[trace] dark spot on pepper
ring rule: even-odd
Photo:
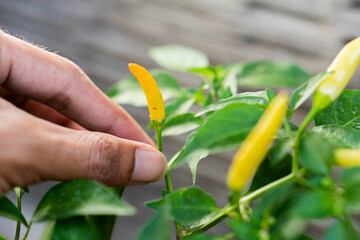
[[[156,110],[157,108],[158,107],[153,107],[153,110]]]

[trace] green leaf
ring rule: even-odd
[[[220,240],[223,238],[219,238],[211,236],[204,234],[199,234],[201,235],[190,236],[192,237],[187,237],[186,240]]]
[[[88,221],[93,228],[97,230],[97,231],[101,237],[101,240],[110,240],[116,223],[117,217],[118,216],[109,216],[103,215],[105,216],[89,216],[87,217]]]
[[[200,51],[192,48],[180,45],[165,45],[163,46],[154,47],[149,50],[149,55],[152,60],[162,67],[173,70],[180,71],[186,71],[192,68],[201,68],[209,66],[209,61],[206,55]]]
[[[238,82],[237,77],[238,69],[234,68],[235,69],[230,70],[224,78],[223,82],[222,83],[222,87],[225,89],[229,89],[229,90],[232,96],[233,95],[237,94]]]
[[[312,172],[316,174],[325,175],[329,174],[329,172],[334,160],[332,148],[328,145],[326,140],[322,135],[312,132],[308,132],[303,135],[299,148],[300,158],[305,167]]]
[[[192,73],[198,74],[204,77],[209,81],[207,82],[213,82],[213,81],[215,77],[215,73],[214,69],[210,66],[205,66],[207,67],[195,68],[190,68],[186,70]]]
[[[268,101],[270,102],[276,97],[276,93],[270,89],[268,88],[265,89],[265,90],[267,97]]]
[[[0,216],[1,216],[18,221],[19,221],[25,225],[25,226],[29,226],[27,224],[27,222],[22,214],[19,210],[7,197],[3,196],[4,197],[0,198]]]
[[[341,184],[344,188],[345,190],[344,194],[345,204],[351,211],[352,212],[359,212],[360,210],[360,187],[359,189],[360,181],[360,167],[355,167],[353,168],[346,169],[341,173],[340,180]]]
[[[202,189],[195,187],[189,187],[187,188],[182,188],[170,194],[165,197],[165,201],[169,204],[170,210],[171,218],[179,223],[188,225],[198,221],[213,211],[218,210],[216,206],[215,201],[213,197],[206,193]]]
[[[0,240],[9,240],[3,236],[0,234]]]
[[[147,103],[145,95],[137,79],[132,75],[130,75],[116,83],[108,90],[107,95],[114,101],[119,104],[128,104],[140,107],[147,106]],[[151,70],[150,73],[154,78],[162,94],[164,101],[166,101],[179,95],[180,93],[180,88],[178,83],[176,79],[169,73],[165,71],[161,70]]]
[[[261,226],[259,221],[255,221],[258,220],[253,218],[251,222],[247,222],[242,220],[233,220],[228,223],[230,227],[239,239],[248,240],[258,240]]]
[[[228,98],[220,100],[216,102],[206,106],[195,115],[198,116],[211,112],[220,110],[231,104],[238,103],[242,103],[250,105],[255,105],[264,108],[268,105],[268,100],[267,95],[265,91],[260,91],[256,92],[244,92]]]
[[[132,215],[136,212],[133,207],[119,198],[114,191],[93,180],[85,179],[79,179],[58,184],[49,190],[43,197],[33,215],[33,221],[42,221],[47,220],[68,218],[70,217],[82,215]]]
[[[179,97],[181,98],[177,98],[170,102],[166,103],[165,108],[166,119],[168,119],[176,115],[187,113],[191,107],[192,106],[194,105],[195,101],[194,99],[186,97]]]
[[[179,189],[174,192],[168,194],[161,199],[146,203],[145,205],[154,209],[158,211],[160,208],[160,211],[165,204],[169,210],[169,217],[173,220],[183,224],[189,225],[199,221],[212,212],[219,210],[216,206],[215,201],[213,197],[206,193],[202,189],[195,187],[188,187]]]
[[[290,109],[293,111],[300,107],[315,91],[319,84],[326,78],[333,73],[329,72],[323,72],[312,77],[298,88],[294,91],[290,98],[289,105]]]
[[[264,87],[297,87],[310,78],[310,74],[298,66],[290,63],[280,62],[260,61],[256,61],[245,64],[239,73],[239,86]]]
[[[359,239],[360,236],[359,235],[356,231],[351,225],[350,223],[339,219],[335,221],[335,222],[325,233],[324,239],[327,240],[337,240],[342,239],[346,240]]]
[[[167,120],[163,126],[162,133],[163,136],[174,136],[182,134],[191,131],[195,129],[201,125],[203,121],[202,117],[195,117],[195,114],[191,113],[185,113],[173,117]]]
[[[292,209],[292,215],[297,217],[312,218],[323,218],[329,216],[333,216],[334,211],[333,210],[335,205],[338,200],[329,192],[322,190],[313,190],[305,193],[299,194],[297,202]]]
[[[227,106],[211,115],[194,133],[190,135],[183,149],[177,157],[170,163],[170,167],[174,168],[178,167],[187,162],[192,161],[199,161],[211,153],[219,152],[238,147],[243,140],[252,129],[259,119],[263,111],[257,107],[241,103],[235,103]]]
[[[52,233],[51,240],[101,240],[99,233],[94,230],[89,224],[86,220],[85,217],[74,217],[69,219],[61,220],[56,221],[54,228]]]
[[[311,130],[323,136],[330,145],[334,148],[360,148],[360,131],[354,129],[349,127],[343,127],[335,125],[325,125],[317,127],[316,127]]]
[[[168,240],[172,239],[171,236],[171,223],[169,220],[169,209],[165,203],[149,220],[148,220],[142,228],[137,238],[137,240],[147,240],[151,239],[162,240]]]
[[[344,90],[344,91],[337,100],[332,103],[329,107],[325,109],[315,116],[314,121],[316,126],[325,125],[334,125],[350,127],[356,129],[360,129],[360,90]]]

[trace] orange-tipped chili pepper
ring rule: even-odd
[[[279,93],[272,101],[254,128],[243,142],[234,157],[232,164],[229,169],[227,177],[227,186],[233,191],[238,192],[242,190],[250,180],[265,156],[272,143],[277,132],[281,126],[285,118],[286,108],[287,110],[288,95],[284,93]]]
[[[134,63],[129,63],[128,65],[129,69],[138,80],[145,94],[147,101],[150,114],[150,119],[153,121],[163,121],[165,117],[165,107],[162,95],[157,85],[155,80],[152,76],[146,69],[139,65]]]
[[[314,94],[313,101],[313,108],[319,111],[329,106],[342,92],[353,75],[356,69],[360,62],[360,37],[359,37],[346,44],[336,57],[328,68],[327,72],[334,72],[321,82]]]

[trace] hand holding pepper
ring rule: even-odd
[[[162,178],[166,170],[166,161],[164,155],[157,151],[152,141],[128,113],[105,96],[91,81],[80,68],[70,61],[55,54],[46,51],[11,36],[0,31],[0,172],[0,196],[15,186],[22,187],[45,180],[67,180],[77,178],[93,178],[110,185],[129,185],[147,183]]]

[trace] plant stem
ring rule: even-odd
[[[32,221],[30,221],[28,228],[24,236],[23,240],[26,240],[28,236],[30,229],[32,225]]]
[[[291,139],[294,139],[294,136],[289,123],[288,119],[285,119],[284,124],[285,130],[286,130],[288,134]]]
[[[298,130],[294,141],[293,150],[292,168],[292,172],[297,175],[300,175],[298,174],[299,168],[299,147],[301,138],[308,125],[309,125],[312,120],[317,113],[317,110],[313,108],[312,108],[303,121],[300,126]]]
[[[247,204],[260,197],[266,192],[271,190],[291,180],[297,176],[293,173],[290,173],[290,174],[273,182],[266,185],[248,194],[243,197],[241,197],[239,201],[239,205],[246,204]]]
[[[213,218],[211,220],[200,227],[192,232],[191,232],[184,236],[185,237],[190,237],[188,236],[199,234],[204,232],[211,228],[220,222],[227,217],[228,214],[235,209],[236,209],[237,206],[233,204],[228,204]]]
[[[162,126],[156,125],[155,126],[157,141],[158,150],[161,152],[162,152]],[[170,171],[169,169],[165,175],[165,180],[167,189],[169,192],[173,192],[172,182],[171,180]],[[175,221],[174,223],[175,225],[176,231],[176,235],[177,237],[182,229],[181,225]]]
[[[16,229],[15,240],[19,240],[20,236],[21,228],[21,221],[18,220],[17,223]],[[17,196],[17,206],[20,212],[21,212],[21,194],[16,194]]]

